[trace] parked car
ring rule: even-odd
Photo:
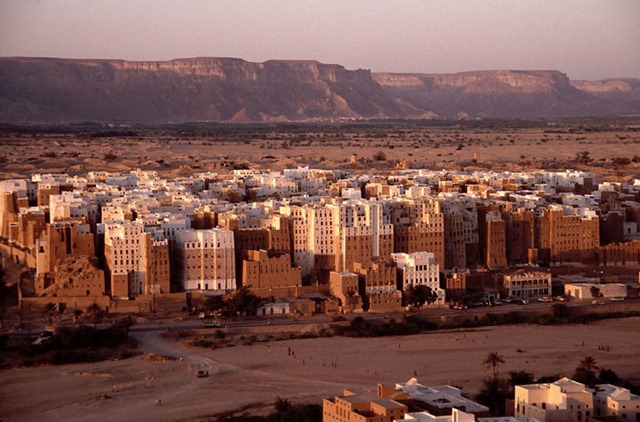
[[[603,301],[602,301],[593,300],[592,303],[592,305],[603,305],[607,303]]]
[[[209,376],[209,372],[205,370],[198,370],[197,373],[197,378],[204,378]]]
[[[213,327],[215,328],[220,327],[220,321],[216,319],[212,319],[214,320],[203,320],[203,325],[204,323],[205,327]]]
[[[619,301],[623,301],[626,299],[623,297],[615,297],[608,299],[613,302]]]
[[[36,339],[32,342],[32,345],[40,346],[41,345],[49,344],[51,341],[53,337],[53,332],[47,331],[43,331],[45,332],[40,333]]]
[[[541,297],[537,299],[539,302],[544,302],[546,303],[554,301],[549,297],[545,296]]]
[[[553,300],[562,302],[566,301],[566,298],[562,296],[556,296],[552,298],[554,299]]]

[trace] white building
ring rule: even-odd
[[[176,233],[176,250],[182,287],[186,290],[225,291],[235,290],[236,286],[234,240],[233,231],[216,228],[207,230],[182,230]]]
[[[146,261],[143,252],[146,237],[143,224],[130,221],[120,221],[104,223],[105,249],[106,264],[110,274],[112,287],[112,294],[117,297],[136,296],[143,293],[146,277]],[[119,289],[114,286],[114,280],[120,277],[127,277],[126,289]]]
[[[551,296],[552,292],[552,277],[550,273],[538,271],[529,271],[519,270],[511,274],[505,274],[503,278],[503,286],[506,291],[506,297],[525,298],[547,296]]]
[[[395,390],[399,393],[404,392],[411,398],[427,404],[434,408],[441,409],[457,409],[469,413],[477,413],[488,412],[489,408],[462,396],[462,391],[455,387],[447,385],[437,386],[425,386],[419,383],[415,377],[404,383],[396,383]]]
[[[440,288],[439,279],[439,266],[435,261],[435,255],[430,252],[415,252],[413,253],[395,253],[391,254],[399,271],[399,276],[401,280],[401,285],[403,292],[410,286],[426,285],[439,296],[435,304],[443,304],[445,297],[445,290]]]
[[[620,283],[569,283],[564,286],[565,295],[572,297],[578,300],[588,300],[600,298],[608,299],[615,298],[623,298],[627,297],[627,285]],[[600,293],[597,297],[593,296],[592,292]]]
[[[321,205],[317,205],[309,208],[307,216],[309,221],[309,246],[315,255],[331,255],[335,254],[335,247],[334,236],[336,236],[335,230],[334,219],[335,208],[328,208]],[[335,221],[338,221],[337,216]]]
[[[96,222],[97,212],[98,208],[96,204],[92,203],[89,198],[78,192],[63,192],[62,194],[49,196],[50,219],[50,223],[61,221],[76,219],[84,219],[85,222]]]
[[[567,378],[562,378],[553,383],[523,385],[515,387],[514,416],[519,417],[533,417],[542,422],[585,422],[594,414],[593,391],[582,384]]]
[[[309,230],[309,226],[308,209],[303,207],[295,206],[285,206],[280,208],[280,213],[289,218],[290,226],[290,231],[293,242],[293,247],[292,251],[294,264],[301,268],[301,276],[305,277],[310,275],[314,268],[314,254],[311,245]]]
[[[601,384],[595,386],[595,416],[617,416],[629,422],[636,422],[640,421],[640,396],[631,393],[628,389],[619,387],[609,384]]]
[[[482,417],[478,418],[472,413],[465,412],[456,408],[452,408],[451,414],[447,414],[438,416],[433,415],[427,411],[406,413],[404,416],[404,421],[426,422],[540,422],[536,418],[528,417],[499,416],[491,417]]]

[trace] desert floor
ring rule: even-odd
[[[37,173],[64,173],[75,175],[97,170],[126,171],[137,168],[156,171],[164,177],[186,176],[197,172],[210,171],[224,173],[234,166],[245,165],[251,168],[280,170],[300,165],[314,168],[343,169],[354,172],[390,171],[399,160],[404,160],[409,168],[420,168],[458,170],[492,170],[579,169],[595,172],[599,180],[625,180],[631,177],[640,177],[640,162],[616,163],[614,159],[640,157],[640,131],[587,131],[552,133],[541,128],[513,129],[471,129],[439,128],[395,129],[391,128],[329,131],[312,127],[303,132],[291,130],[220,134],[191,134],[143,133],[133,138],[94,138],[78,133],[64,134],[0,134],[0,179],[27,177]],[[589,162],[577,163],[575,154],[588,151]],[[387,160],[375,161],[373,157],[381,151]],[[354,154],[357,162],[350,163]]]
[[[256,412],[279,397],[302,403],[321,403],[321,398],[341,394],[343,388],[375,389],[377,382],[389,384],[407,381],[415,371],[421,383],[429,385],[451,384],[461,387],[465,393],[475,394],[481,386],[481,380],[491,373],[480,364],[488,352],[497,351],[503,355],[506,362],[498,368],[503,375],[512,370],[527,370],[538,376],[557,374],[570,375],[584,355],[593,355],[600,366],[613,369],[620,377],[640,382],[640,317],[603,321],[587,325],[545,326],[530,325],[504,326],[431,333],[413,336],[359,339],[338,337],[283,341],[214,349],[188,347],[157,332],[135,332],[142,351],[174,356],[177,360],[149,361],[141,357],[101,363],[5,370],[0,373],[0,419],[14,421],[102,421],[148,421],[201,420],[209,416],[246,407]],[[196,378],[198,369],[209,370],[209,378]],[[600,351],[598,346],[610,346],[610,351]],[[162,407],[155,406],[156,399],[162,400]],[[290,347],[296,357],[287,354]]]

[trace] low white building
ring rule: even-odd
[[[596,385],[594,397],[595,403],[595,416],[617,416],[629,422],[636,422],[640,420],[640,396],[631,393],[628,389],[607,384]]]
[[[469,413],[479,413],[488,412],[489,408],[479,403],[473,401],[462,396],[462,391],[455,387],[447,385],[437,386],[426,386],[419,383],[416,378],[411,378],[407,383],[398,383],[394,386],[397,393],[406,393],[410,398],[424,403],[435,409],[443,410],[444,409],[457,409]]]
[[[435,416],[427,411],[406,413],[404,417],[403,421],[428,422],[540,422],[536,419],[531,417],[525,417],[501,416],[476,418],[474,414],[465,412],[459,409],[453,408],[450,414]]]
[[[257,316],[279,316],[287,315],[291,313],[290,305],[289,302],[283,301],[276,301],[272,302],[263,303],[257,310]]]
[[[623,298],[627,297],[627,285],[620,283],[608,283],[604,284],[598,283],[571,283],[564,286],[565,295],[572,297],[578,300],[590,300],[600,298],[606,299],[617,298]],[[593,292],[599,293],[597,297],[594,297]]]
[[[553,383],[523,385],[515,387],[514,413],[515,417],[533,417],[542,422],[585,422],[594,414],[593,391],[582,384],[565,377]]]

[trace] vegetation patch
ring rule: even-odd
[[[135,340],[128,337],[128,331],[122,324],[106,328],[97,328],[92,326],[82,325],[78,327],[60,327],[57,332],[48,337],[39,337],[35,339],[28,337],[4,337],[0,344],[0,365],[5,368],[10,367],[22,366],[57,365],[73,363],[94,362],[112,359],[125,359],[140,354],[135,350],[137,345]]]
[[[318,422],[322,421],[322,406],[318,404],[292,404],[289,400],[277,398],[274,405],[275,409],[273,412],[265,416],[253,415],[246,413],[238,415],[231,413],[222,414],[210,419],[206,419],[207,421],[230,422],[281,422],[285,421],[306,422]]]

